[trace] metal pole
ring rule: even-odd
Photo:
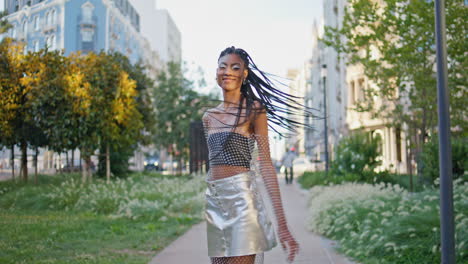
[[[323,92],[324,98],[323,96],[324,104],[324,134],[325,154],[325,170],[328,175],[329,166],[329,162],[328,145],[328,137],[327,118],[327,108],[326,89],[326,74],[324,74],[323,77]],[[323,72],[326,72],[326,68],[327,68],[326,64],[323,64],[322,67],[325,71]]]
[[[451,153],[450,130],[449,101],[449,96],[447,84],[447,67],[445,17],[445,5],[444,0],[435,0],[435,21],[437,68],[438,111],[439,125],[439,153],[440,175],[440,209],[441,249],[442,253],[441,264],[451,264],[455,263],[454,226],[453,206],[452,162]]]

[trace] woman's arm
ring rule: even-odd
[[[276,171],[272,163],[269,146],[267,117],[265,111],[258,111],[254,120],[253,121],[253,128],[258,147],[260,171],[268,193],[276,218],[278,226],[278,235],[282,246],[284,250],[287,250],[288,260],[292,261],[297,253],[299,248],[298,244],[289,231],[286,218],[284,212],[277,176]],[[258,109],[260,108],[256,107],[254,108]]]

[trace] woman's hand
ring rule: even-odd
[[[286,226],[279,228],[278,232],[280,243],[283,249],[286,253],[287,255],[287,260],[290,264],[294,260],[299,251],[299,245],[292,235],[289,230]]]

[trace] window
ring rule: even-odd
[[[51,12],[50,17],[51,22],[50,24],[54,25],[56,22],[56,12],[54,8]]]
[[[350,86],[350,90],[349,94],[350,102],[351,105],[355,103],[356,99],[355,97],[356,93],[355,82],[353,81],[351,81]]]
[[[50,25],[51,21],[50,20],[50,12],[46,12],[45,19],[45,23],[46,25]]]
[[[35,31],[38,31],[39,29],[39,16],[35,16],[34,21],[34,27]]]
[[[55,50],[56,48],[56,39],[55,35],[51,35],[50,39],[49,37],[50,41],[50,48],[51,50]]]
[[[46,47],[47,49],[51,49],[52,42],[51,41],[51,37],[49,36],[47,37],[46,38]]]
[[[94,30],[92,29],[83,29],[81,30],[82,40],[84,42],[92,42],[94,33]]]
[[[25,37],[27,33],[27,20],[26,20],[24,21],[23,22],[22,27],[22,31]]]
[[[33,46],[34,44],[34,52],[38,52],[40,48],[39,47],[39,41],[37,40],[35,40]]]
[[[82,10],[83,22],[87,23],[91,23],[92,22],[93,8],[91,5],[84,5],[82,8]]]
[[[401,128],[397,127],[395,131],[396,135],[396,141],[395,139],[396,147],[396,157],[398,162],[401,162],[402,160],[402,153],[401,142],[402,144],[401,135]]]
[[[363,100],[364,98],[365,87],[365,83],[363,78],[362,78],[358,80],[357,91],[356,91],[357,93],[355,97],[355,99],[359,100]]]

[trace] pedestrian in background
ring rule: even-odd
[[[285,169],[285,176],[286,184],[291,184],[293,181],[293,162],[296,157],[295,150],[294,146],[293,148],[292,146],[285,154],[282,160],[282,163]],[[289,172],[289,179],[288,176],[288,170]]]

